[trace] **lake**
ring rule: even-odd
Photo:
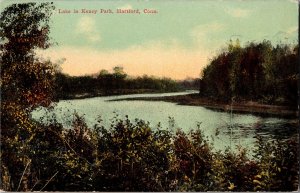
[[[253,150],[256,139],[255,136],[261,136],[269,140],[273,139],[284,140],[296,135],[298,126],[296,120],[283,118],[271,117],[265,117],[249,114],[232,113],[217,111],[198,106],[190,106],[178,105],[174,103],[158,101],[125,101],[110,101],[113,100],[126,98],[147,97],[156,97],[178,95],[183,95],[196,92],[194,90],[189,92],[154,94],[139,94],[115,96],[110,96],[70,100],[62,100],[56,104],[52,112],[46,113],[45,109],[40,108],[32,113],[33,118],[43,121],[47,120],[46,116],[56,116],[58,121],[66,127],[70,127],[74,111],[80,115],[84,116],[88,126],[92,127],[96,122],[100,116],[103,121],[103,125],[108,127],[111,123],[114,117],[125,119],[126,115],[133,121],[137,118],[150,122],[151,128],[156,129],[159,122],[163,129],[175,127],[172,129],[181,128],[187,132],[192,129],[196,129],[198,124],[204,134],[213,143],[216,150],[223,150],[227,147],[236,148],[237,145]]]

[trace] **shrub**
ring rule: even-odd
[[[195,191],[292,191],[297,189],[299,177],[297,152],[298,146],[297,140],[280,141],[264,141],[258,137],[257,149],[252,158],[248,158],[246,149],[240,148],[235,153],[230,150],[215,152],[212,146],[199,128],[186,133],[179,129],[175,132],[159,128],[155,130],[151,129],[148,122],[140,120],[130,121],[128,117],[124,120],[115,118],[109,128],[102,127],[100,119],[93,129],[88,128],[83,117],[75,114],[71,128],[65,128],[57,122],[55,117],[48,120],[48,124],[35,122],[35,134],[22,153],[11,151],[14,146],[2,150],[2,157],[10,154],[10,159],[18,159],[11,162],[16,164],[21,156],[25,158],[19,160],[20,165],[2,165],[2,180],[11,179],[15,186],[3,187],[7,190],[17,190],[17,184],[26,180],[27,190],[68,191]],[[24,163],[32,166],[27,168],[22,167]]]

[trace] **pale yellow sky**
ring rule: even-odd
[[[219,50],[227,46],[230,39],[234,40],[238,38],[243,45],[249,42],[260,42],[264,40],[269,40],[275,45],[279,43],[298,43],[298,8],[296,0],[262,0],[250,1],[230,0],[226,1],[214,0],[196,0],[187,2],[182,0],[166,1],[149,0],[145,1],[136,0],[110,1],[71,1],[54,1],[56,9],[51,19],[50,36],[58,45],[45,51],[44,56],[50,57],[52,61],[66,58],[65,62],[61,64],[62,72],[72,75],[79,75],[94,74],[103,69],[111,70],[116,66],[122,66],[127,74],[135,76],[150,75],[180,79],[184,79],[188,77],[196,78],[200,76],[201,70],[209,63],[209,59],[215,56]],[[81,9],[90,10],[110,9],[114,14],[93,14],[81,13]],[[142,14],[118,14],[116,10],[121,8],[126,9],[139,9]],[[157,14],[143,14],[144,8],[157,10]],[[69,10],[70,14],[61,14],[58,10]]]
[[[188,77],[199,77],[201,69],[208,63],[208,58],[209,54],[202,51],[203,49],[188,50],[177,46],[173,46],[167,49],[159,44],[151,45],[144,47],[133,47],[122,50],[100,51],[89,48],[68,47],[60,48],[53,48],[46,51],[38,52],[46,58],[50,58],[54,62],[63,58],[67,59],[61,65],[62,71],[72,75],[76,75],[93,74],[100,71],[102,69],[111,70],[115,66],[122,66],[129,75],[136,76],[140,76],[145,74],[149,75],[153,75],[161,77],[171,77],[175,79],[184,79]]]

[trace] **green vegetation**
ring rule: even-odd
[[[88,97],[108,95],[122,94],[126,94],[160,92],[173,92],[177,91],[182,90],[181,85],[177,82],[169,78],[158,78],[145,75],[141,77],[131,78],[124,72],[122,67],[115,67],[113,73],[110,73],[106,70],[101,70],[99,74],[93,76],[89,75],[83,76],[70,76],[60,73],[56,74],[56,82],[57,88],[56,90],[57,98],[62,99]]]
[[[0,17],[1,59],[1,129],[1,171],[3,188],[8,190],[11,184],[6,181],[12,179],[20,175],[30,159],[26,153],[28,145],[36,134],[37,128],[35,124],[30,118],[30,112],[35,108],[39,106],[49,106],[52,101],[53,95],[52,96],[55,68],[50,61],[43,61],[35,56],[34,49],[45,49],[49,47],[49,19],[52,13],[53,8],[52,4],[48,3],[37,4],[33,3],[25,4],[14,4],[8,7],[2,12]],[[21,186],[21,184],[14,184],[15,187]],[[27,189],[25,184],[22,189]],[[13,172],[10,168],[15,168]]]
[[[240,45],[238,40],[234,45],[231,41],[227,49],[212,59],[209,65],[202,71],[201,87],[200,91],[202,95],[212,97],[218,100],[227,101],[233,99],[237,101],[242,100],[251,100],[269,104],[275,104],[296,106],[298,98],[297,91],[297,83],[299,76],[298,68],[299,56],[299,46],[281,45],[274,46],[268,41],[264,41],[260,43],[250,43],[243,48]]]
[[[36,107],[43,106],[47,107],[51,110],[56,70],[55,65],[48,61],[43,61],[35,56],[35,48],[46,49],[49,45],[49,19],[54,8],[50,3],[27,3],[23,4],[14,4],[4,9],[0,16],[1,56],[1,189],[8,191],[104,191],[259,191],[289,191],[297,189],[299,180],[298,144],[296,140],[280,141],[263,141],[259,137],[254,159],[247,157],[246,150],[241,148],[236,154],[230,151],[220,152],[211,151],[213,147],[203,135],[199,128],[186,134],[180,130],[158,128],[154,129],[142,120],[132,122],[128,119],[122,120],[115,118],[109,128],[101,127],[101,118],[93,128],[89,128],[82,117],[75,114],[72,126],[68,128],[64,128],[55,117],[49,117],[47,123],[42,123],[31,118],[30,114]],[[124,74],[118,67],[113,74],[115,80],[125,80]],[[101,73],[99,79],[112,76],[108,73]],[[147,78],[142,79],[147,82]]]
[[[268,142],[258,139],[257,150],[253,158],[249,158],[245,149],[240,148],[236,154],[229,150],[222,152],[212,152],[212,146],[204,136],[199,128],[186,134],[180,130],[158,128],[153,129],[141,119],[131,123],[128,119],[122,120],[115,117],[110,128],[104,128],[101,124],[101,118],[92,130],[87,127],[83,118],[75,114],[72,127],[68,129],[64,128],[54,118],[50,118],[47,125],[36,124],[36,132],[29,143],[23,144],[21,150],[16,151],[10,146],[2,150],[2,183],[6,190],[14,190],[81,191],[259,191],[289,191],[296,190],[298,185],[298,168],[297,151],[298,145],[295,139],[283,142],[275,141]],[[17,167],[14,163],[25,161],[25,165]],[[9,159],[7,153],[10,157],[21,158],[21,160]],[[20,180],[23,184],[17,189]]]

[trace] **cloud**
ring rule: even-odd
[[[296,34],[298,31],[298,26],[294,26],[289,28],[288,28],[286,32],[289,36]]]
[[[77,34],[85,38],[90,42],[98,42],[101,40],[100,35],[96,28],[95,29],[96,22],[95,24],[95,19],[87,16],[84,16],[79,19],[77,24],[76,26],[76,30]]]
[[[298,39],[298,26],[293,26],[284,31],[279,31],[272,37],[278,40],[276,41],[293,41]]]
[[[186,49],[176,45],[166,48],[162,42],[153,42],[149,44],[141,46],[136,46],[121,50],[101,51],[83,47],[64,47],[46,50],[41,53],[44,57],[48,57],[54,60],[61,58],[66,58],[66,60],[61,67],[64,72],[73,75],[80,75],[97,73],[102,69],[110,70],[115,66],[123,66],[125,71],[130,75],[136,76],[140,76],[144,74],[162,77],[170,77],[176,79],[183,79],[187,77],[199,77],[202,68],[207,65],[208,52],[206,52],[202,49]]]
[[[197,37],[201,36],[201,37],[206,35],[210,33],[220,32],[220,31],[224,30],[225,25],[220,23],[214,22],[213,23],[201,25],[199,25],[192,29],[191,34],[193,36],[197,38]]]
[[[227,13],[231,16],[237,18],[243,18],[249,16],[250,12],[251,12],[250,10],[238,8],[234,9],[230,8],[231,9],[227,9],[226,12]]]
[[[287,0],[292,3],[297,3],[298,5],[299,1],[300,0]]]
[[[200,34],[203,35],[203,34],[207,34],[213,32],[218,32],[223,30],[225,26],[226,25],[216,22],[212,22],[214,23],[205,24],[196,26],[193,30],[192,28],[192,35],[196,36]]]
[[[128,4],[124,5],[120,7],[116,8],[119,9],[133,9],[132,5]]]
[[[198,45],[202,45],[202,47],[212,47],[219,46],[219,42],[218,38],[220,34],[220,32],[223,32],[226,27],[224,24],[216,22],[212,22],[212,23],[201,25],[199,25],[192,29],[190,33],[191,36]]]

